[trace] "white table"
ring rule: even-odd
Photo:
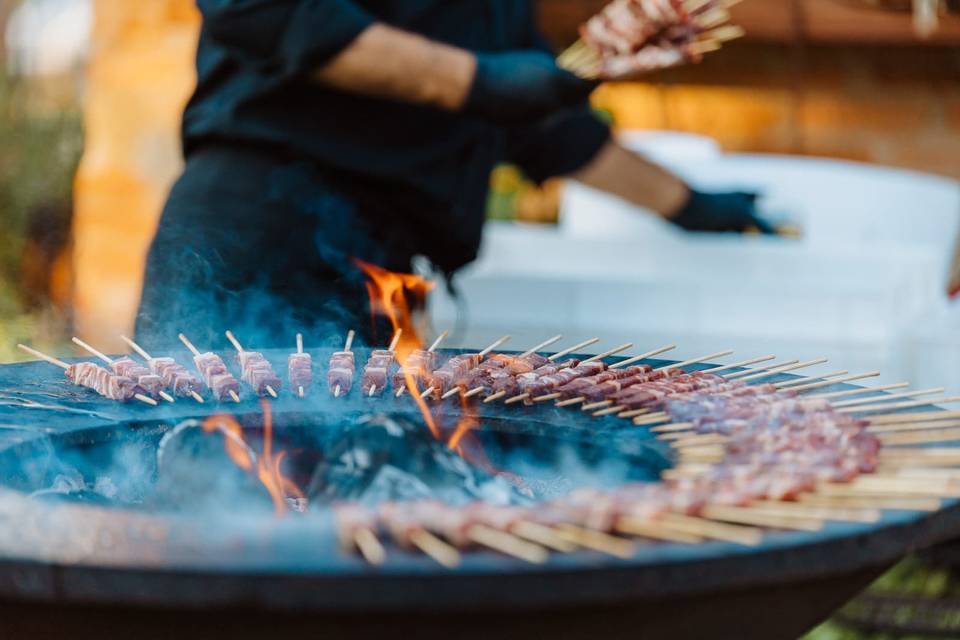
[[[779,156],[728,155],[684,145],[684,152],[672,158],[661,140],[656,157],[703,190],[751,188],[764,194],[763,207],[774,217],[788,217],[804,227],[802,240],[683,233],[616,199],[575,184],[566,189],[560,227],[538,227],[507,223],[490,223],[480,259],[460,276],[460,286],[467,304],[468,330],[458,338],[461,344],[480,345],[504,333],[513,333],[515,347],[524,348],[553,333],[565,333],[571,340],[598,335],[605,345],[634,340],[639,350],[675,342],[679,358],[733,347],[743,358],[770,353],[795,359],[829,355],[833,362],[811,371],[884,369],[884,380],[940,381],[960,393],[960,331],[953,339],[944,289],[947,269],[960,223],[960,186],[954,181],[918,173],[830,160]],[[433,321],[438,328],[452,325],[456,317],[452,302],[442,293],[432,303]],[[939,318],[936,335],[917,330],[922,323],[934,328],[930,318]],[[951,360],[943,346],[956,344]]]

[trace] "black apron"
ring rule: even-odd
[[[408,272],[417,249],[412,234],[396,223],[396,215],[383,193],[363,194],[364,186],[344,177],[325,174],[311,163],[282,157],[268,150],[226,145],[195,150],[169,196],[148,259],[136,335],[147,344],[172,345],[183,331],[199,345],[221,344],[226,328],[249,338],[257,348],[290,346],[299,330],[312,335],[312,345],[320,338],[336,342],[352,327],[371,340],[383,340],[383,326],[375,333],[371,326],[365,278],[352,259],[358,258],[394,271]]]

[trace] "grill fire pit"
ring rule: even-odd
[[[466,553],[460,566],[450,571],[425,556],[389,546],[385,564],[375,568],[339,546],[330,506],[341,500],[398,500],[432,497],[453,503],[478,499],[518,503],[545,501],[581,487],[615,487],[628,482],[654,481],[675,462],[669,443],[614,416],[600,417],[543,404],[532,406],[474,405],[481,426],[459,452],[432,438],[410,398],[333,398],[319,388],[302,400],[286,392],[270,404],[271,429],[266,431],[262,407],[251,399],[238,404],[196,403],[188,399],[156,407],[111,403],[74,387],[43,362],[0,366],[0,594],[0,628],[9,636],[69,637],[208,638],[225,632],[237,637],[292,637],[307,633],[339,638],[404,634],[420,638],[523,638],[550,633],[559,637],[794,638],[826,616],[908,552],[954,537],[960,530],[960,511],[951,499],[935,511],[885,510],[878,522],[831,522],[819,531],[769,531],[755,548],[717,540],[700,544],[642,543],[628,560],[589,551],[551,554],[548,563],[536,565],[491,552]],[[227,432],[202,428],[209,416],[232,413],[253,456],[261,456],[266,442],[283,456],[284,475],[304,493],[302,499],[288,499],[282,519],[266,486],[236,464]],[[435,409],[438,422],[450,430],[462,416],[461,406],[450,401]],[[278,366],[287,353],[265,353]],[[328,360],[330,351],[317,353],[319,363]]]

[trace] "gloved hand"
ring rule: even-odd
[[[582,104],[596,86],[596,82],[584,80],[557,66],[553,56],[533,49],[500,53],[478,53],[476,74],[470,92],[462,109],[464,113],[482,118],[501,125],[516,125],[540,120],[560,110]]]
[[[755,228],[765,234],[776,234],[776,229],[759,217],[756,207],[757,194],[741,192],[725,193],[702,193],[691,189],[689,199],[677,215],[670,219],[674,224],[689,231],[734,232],[744,232]]]

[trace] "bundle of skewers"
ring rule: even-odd
[[[558,57],[558,65],[587,80],[621,80],[687,63],[700,61],[704,55],[720,49],[723,43],[745,35],[741,27],[728,24],[731,17],[728,9],[740,0],[615,0],[581,26],[579,40]]]
[[[674,451],[677,464],[656,483],[626,485],[612,490],[582,490],[558,500],[527,507],[475,504],[457,507],[432,501],[381,504],[375,511],[356,504],[341,504],[334,511],[343,546],[378,565],[387,557],[381,538],[389,537],[399,547],[421,551],[445,566],[457,566],[465,550],[482,547],[538,564],[551,554],[586,549],[622,558],[631,557],[638,540],[692,544],[716,540],[756,546],[769,529],[815,531],[831,521],[875,522],[884,509],[936,510],[943,498],[960,497],[960,448],[932,448],[928,445],[960,442],[960,411],[903,412],[928,405],[958,402],[960,397],[929,398],[944,389],[907,389],[907,383],[821,392],[825,387],[879,376],[879,371],[851,374],[844,370],[774,382],[769,379],[826,362],[826,358],[780,361],[771,355],[704,368],[705,364],[732,354],[726,350],[654,368],[647,361],[676,347],[671,344],[631,356],[632,344],[620,345],[587,358],[575,355],[600,340],[593,338],[548,355],[542,351],[563,338],[557,335],[518,355],[496,351],[511,339],[506,335],[480,351],[454,354],[444,360],[438,350],[445,333],[428,348],[412,351],[400,362],[396,353],[399,331],[386,349],[372,350],[358,375],[351,331],[343,349],[331,355],[325,381],[333,403],[353,396],[365,402],[410,402],[453,405],[469,401],[506,407],[553,406],[594,418],[617,419],[650,432]],[[80,340],[74,341],[110,368],[91,363],[70,364],[23,346],[26,351],[66,370],[67,379],[107,398],[153,405],[180,397],[240,401],[241,382],[258,396],[279,396],[283,383],[262,354],[246,350],[229,331],[241,372],[239,381],[219,355],[201,352],[183,335],[200,376],[195,376],[171,358],[156,358],[130,339],[124,339],[147,362],[144,366],[127,358],[113,359]],[[289,388],[297,399],[313,392],[313,362],[297,335],[297,350],[288,357]]]

